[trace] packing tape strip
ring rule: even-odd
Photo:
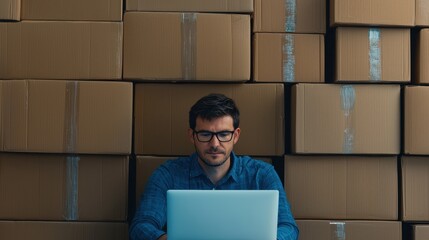
[[[353,116],[352,114],[354,110],[355,100],[355,90],[353,86],[351,85],[343,85],[341,88],[341,101],[342,109],[344,113],[345,125],[343,143],[343,153],[352,153],[353,151],[354,137],[354,127]]]
[[[78,108],[78,104],[79,86],[78,81],[68,81],[66,84],[66,92],[65,96],[66,98],[65,105],[66,103],[65,112],[65,123],[64,127],[65,129],[64,148],[66,153],[74,153],[76,148],[77,120]]]
[[[346,238],[346,234],[345,230],[346,224],[345,222],[330,222],[331,230],[331,240],[345,240]]]
[[[79,217],[78,212],[78,175],[79,163],[80,157],[76,156],[67,156],[66,163],[66,199],[65,220],[78,220]]]
[[[370,74],[369,79],[372,81],[377,81],[381,80],[382,71],[381,66],[381,46],[380,42],[381,36],[380,29],[378,28],[370,28],[368,32],[369,42],[369,54]]]
[[[195,80],[196,78],[196,25],[197,13],[182,13],[182,19],[181,24],[182,32],[181,30],[182,38],[182,76],[183,80]]]
[[[295,64],[294,43],[294,36],[291,34],[285,34],[284,36],[282,49],[283,53],[282,60],[282,72],[283,82],[294,82],[295,80]]]
[[[285,16],[286,14],[285,21],[285,31],[288,32],[295,32],[296,28],[296,0],[285,0]]]

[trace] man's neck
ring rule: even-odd
[[[214,185],[218,185],[217,184],[228,172],[230,168],[231,164],[231,156],[225,163],[220,166],[213,167],[205,164],[199,159],[199,163],[203,169],[207,176]]]

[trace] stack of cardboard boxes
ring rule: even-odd
[[[285,189],[300,230],[300,239],[406,239],[421,240],[429,237],[429,131],[426,125],[428,120],[429,82],[429,18],[427,1],[420,0],[133,0],[57,1],[53,0],[0,0],[0,139],[0,239],[91,239],[128,240],[128,225],[149,176],[163,161],[194,152],[187,135],[189,107],[200,97],[213,92],[223,93],[235,100],[241,112],[241,137],[234,152],[273,162],[284,181]]]
[[[120,240],[127,239],[128,193],[128,165],[131,152],[133,83],[122,82],[122,0],[102,1],[39,1],[1,1],[1,18],[15,21],[0,21],[0,214],[0,239],[103,239]],[[4,9],[9,12],[4,16]]]

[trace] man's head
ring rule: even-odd
[[[192,107],[189,113],[189,136],[191,141],[194,145],[197,153],[199,157],[199,161],[203,164],[210,167],[216,167],[221,166],[230,159],[230,155],[233,149],[234,144],[238,141],[240,133],[239,122],[239,111],[233,100],[221,94],[210,94],[197,101]]]

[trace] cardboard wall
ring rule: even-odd
[[[63,220],[80,221],[126,221],[128,212],[127,208],[128,198],[128,156],[86,155],[40,154],[17,154],[1,153],[0,158],[0,213],[0,219],[19,220],[54,220],[59,221]]]
[[[3,144],[0,149],[9,152],[37,152],[60,153],[87,153],[110,154],[127,154],[131,153],[133,87],[131,83],[121,82],[83,81],[22,80],[3,81],[2,110],[2,134]]]
[[[246,12],[248,13],[253,12],[253,0],[236,0],[232,1],[228,0],[126,0],[126,11],[153,11],[176,12],[230,12],[234,13],[241,12]]]
[[[124,64],[123,79],[168,81],[177,80],[233,81],[246,81],[250,79],[250,15],[238,14],[215,14],[193,13],[160,13],[126,12],[124,19]]]
[[[21,18],[21,0],[2,0],[0,3],[0,19],[3,20],[10,20],[19,21]]]

